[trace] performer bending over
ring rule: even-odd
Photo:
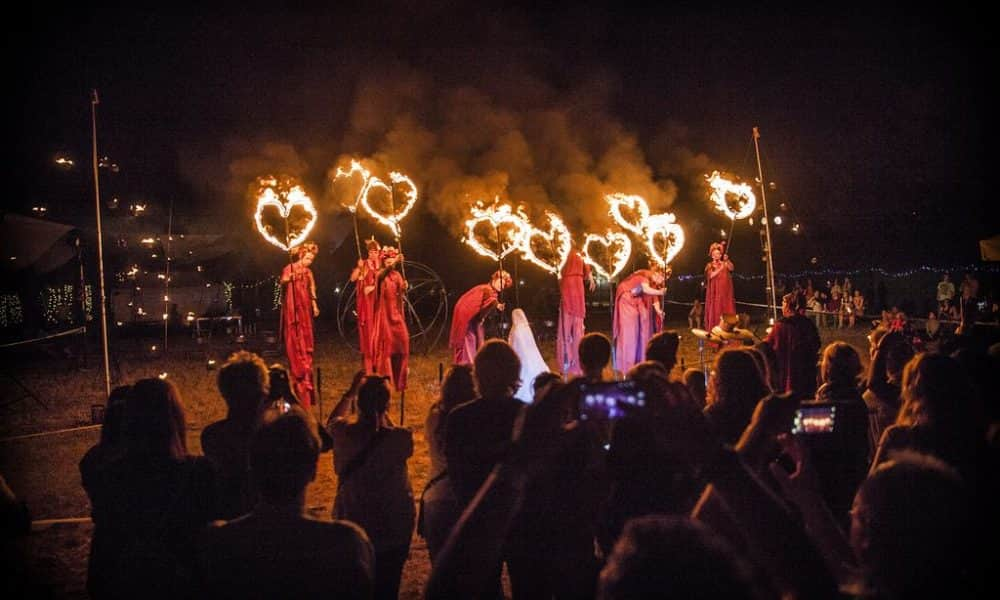
[[[296,249],[297,259],[294,263],[285,266],[282,272],[280,282],[283,287],[281,314],[281,321],[286,352],[292,377],[292,384],[302,406],[308,410],[312,405],[314,386],[312,376],[313,353],[314,349],[313,324],[313,317],[319,315],[315,282],[310,267],[318,251],[318,245],[312,242],[305,242]]]
[[[585,305],[584,296],[584,284],[586,280],[589,291],[594,291],[595,286],[590,267],[584,261],[578,250],[574,246],[560,274],[560,298],[559,318],[557,328],[556,353],[558,365],[565,375],[582,375],[578,355],[578,345],[584,334]]]
[[[499,270],[494,272],[489,283],[480,284],[465,292],[455,304],[449,338],[449,345],[453,354],[453,364],[472,364],[475,355],[485,338],[483,321],[492,309],[504,311],[504,304],[499,302],[499,293],[512,286],[513,281],[509,273]]]
[[[355,282],[356,288],[355,293],[357,321],[360,347],[362,355],[364,372],[373,373],[373,363],[374,349],[372,343],[372,332],[375,315],[375,301],[376,277],[382,266],[380,256],[380,244],[372,237],[365,242],[368,254],[367,259],[359,259],[356,268],[351,272],[350,281]]]
[[[403,261],[403,256],[395,247],[387,246],[381,250],[382,269],[378,272],[375,296],[375,313],[372,337],[373,353],[373,366],[376,373],[389,376],[393,387],[400,392],[405,390],[408,368],[409,346],[409,334],[405,319],[404,295],[408,284],[396,267]]]
[[[662,308],[657,300],[665,293],[664,284],[671,271],[669,265],[665,271],[654,262],[649,269],[638,270],[620,282],[616,290],[613,326],[613,335],[615,342],[615,369],[624,374],[634,365],[644,360],[644,352],[648,341],[659,327],[657,323],[662,322]]]
[[[705,280],[704,327],[709,330],[720,325],[720,317],[724,314],[736,314],[733,284],[731,276],[734,266],[724,252],[725,248],[723,243],[716,242],[711,244],[709,252],[711,260],[705,267]]]

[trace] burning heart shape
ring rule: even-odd
[[[653,215],[647,219],[645,235],[647,247],[650,257],[664,266],[668,265],[682,248],[685,241],[683,229],[675,221],[675,216],[670,213]]]
[[[582,254],[584,261],[588,264],[601,276],[610,281],[624,269],[630,257],[632,249],[632,243],[629,237],[624,233],[608,231],[604,236],[590,233],[586,234],[582,248]],[[595,259],[592,255],[590,250],[591,244],[598,244],[604,248],[599,255],[606,257],[603,261]]]
[[[545,211],[550,225],[547,233],[529,224],[522,238],[522,254],[530,262],[553,274],[559,273],[566,261],[571,250],[571,234],[561,219],[553,213]],[[535,241],[540,239],[541,243],[537,245],[545,249],[545,254],[549,256],[548,260],[538,255],[535,251]],[[558,260],[554,265],[552,261],[553,258]]]
[[[619,225],[639,236],[643,236],[645,224],[650,216],[649,206],[642,197],[637,195],[629,195],[618,193],[605,195],[605,200],[609,203],[611,215]],[[628,216],[622,214],[622,207],[626,208],[632,214]]]
[[[484,208],[480,205],[472,207],[472,218],[465,221],[466,233],[463,241],[481,255],[498,261],[512,252],[521,248],[524,236],[529,227],[525,216],[519,210],[516,214],[509,205],[503,205]],[[488,227],[488,231],[484,232],[485,238],[498,248],[499,252],[492,250],[479,240],[480,232]]]
[[[256,227],[265,240],[286,251],[290,250],[305,241],[316,222],[318,215],[311,200],[305,193],[300,186],[296,185],[284,191],[275,191],[276,179],[262,179],[255,214]],[[285,223],[286,233],[281,236],[284,240],[275,236],[271,225],[267,225],[263,222],[264,212],[269,208],[278,210],[278,214]],[[291,211],[297,207],[306,212],[307,220],[296,232],[292,232],[290,219]]]
[[[360,203],[367,213],[377,221],[388,227],[396,238],[399,238],[400,232],[399,223],[410,211],[416,203],[418,192],[416,187],[411,179],[397,172],[390,172],[390,178],[392,185],[388,185],[377,177],[371,177],[367,179],[361,196]],[[372,190],[381,190],[388,199],[389,212],[384,213],[378,210],[372,206],[371,194]],[[399,186],[405,190],[402,196],[403,200],[399,207],[395,207],[395,202],[398,197],[393,195],[393,189]]]
[[[716,208],[733,220],[743,219],[751,215],[756,207],[756,199],[750,185],[745,183],[737,184],[721,177],[718,171],[713,171],[712,175],[706,177],[708,184],[713,190],[710,198],[716,203]],[[730,198],[734,199],[732,204]]]

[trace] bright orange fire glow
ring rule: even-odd
[[[632,241],[625,233],[608,231],[604,236],[591,233],[586,233],[582,247],[582,256],[585,262],[591,266],[598,275],[610,281],[620,273],[628,263],[632,250]],[[590,248],[593,243],[603,247],[602,253],[606,257],[603,261],[592,256]]]
[[[738,184],[722,177],[717,170],[705,178],[712,189],[711,198],[718,210],[726,215],[732,220],[744,219],[752,214],[756,206],[756,198],[750,185],[746,183]],[[735,208],[726,198],[735,197]]]
[[[254,218],[257,229],[265,240],[286,251],[304,242],[315,225],[318,215],[312,201],[299,185],[279,186],[277,179],[272,177],[267,177],[259,179],[258,199]],[[296,232],[288,231],[287,239],[282,231],[276,236],[272,226],[263,224],[263,213],[269,207],[276,209],[281,217],[287,222],[293,208],[299,207],[305,211],[309,217],[307,222]]]

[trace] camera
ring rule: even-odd
[[[835,432],[836,412],[836,405],[831,403],[815,403],[801,406],[795,413],[794,419],[791,431],[792,434],[801,435],[831,433]]]
[[[606,421],[613,421],[646,406],[646,395],[633,380],[626,380],[614,382],[584,383],[580,386],[579,414],[581,419],[586,420],[596,419]]]

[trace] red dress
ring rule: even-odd
[[[453,364],[472,364],[476,352],[484,340],[483,320],[486,315],[496,304],[498,300],[498,293],[490,283],[476,285],[462,295],[456,303],[453,311],[452,322],[449,338],[449,343],[453,356]]]
[[[584,289],[584,281],[590,277],[590,267],[583,260],[578,252],[571,252],[561,272],[559,281],[561,298],[557,331],[556,351],[558,365],[565,373],[577,375],[582,373],[579,363],[578,352],[579,343],[584,333],[585,306]]]
[[[366,288],[376,286],[376,279],[379,266],[378,259],[365,259],[364,275],[356,283],[356,309],[360,349],[362,354],[364,370],[368,373],[373,373],[374,358],[373,331],[375,312],[375,299],[376,293],[374,289],[369,293],[364,293]]]
[[[393,269],[383,277],[375,293],[375,314],[372,337],[373,355],[373,368],[376,373],[390,376],[394,388],[400,392],[405,390],[408,371],[409,341],[409,332],[405,321],[404,302],[405,281],[400,273]]]
[[[284,267],[281,279],[292,279],[285,285],[281,311],[281,320],[286,353],[292,378],[292,384],[302,406],[307,409],[312,405],[314,388],[312,373],[314,344],[313,329],[313,298],[315,291],[315,283],[310,269],[297,262]]]
[[[706,293],[704,307],[704,328],[711,331],[713,327],[720,325],[720,318],[722,314],[735,314],[736,310],[733,285],[730,270],[724,265],[715,277],[709,277],[709,273],[713,269],[710,261],[705,268]]]
[[[614,310],[613,333],[615,344],[615,368],[621,373],[626,373],[632,366],[644,360],[645,348],[649,340],[660,325],[659,319],[653,316],[653,302],[657,301],[658,297],[645,294],[640,286],[644,283],[649,283],[652,272],[648,270],[639,270],[623,280],[617,287]]]

